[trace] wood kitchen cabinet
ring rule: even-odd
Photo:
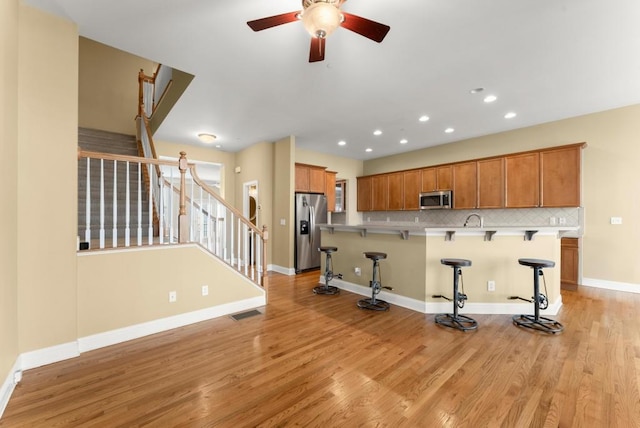
[[[419,195],[421,191],[421,171],[418,170],[403,171],[404,189],[404,197],[403,210],[419,210]]]
[[[371,186],[372,191],[371,192],[372,197],[371,208],[372,211],[385,211],[389,209],[389,175],[385,174],[386,175],[377,175],[372,177]]]
[[[357,177],[357,211],[361,212],[366,211],[372,211],[372,179],[371,175],[366,177]]]
[[[579,271],[579,249],[578,238],[561,238],[561,286],[563,289],[576,290],[578,285]]]
[[[505,183],[504,158],[498,158],[477,161],[478,184],[477,182],[478,194],[477,208],[503,208],[505,205]]]
[[[580,206],[580,193],[581,155],[582,145],[563,148],[541,151],[540,156],[541,186],[541,207],[576,207]]]
[[[453,165],[453,209],[472,209],[477,207],[477,162],[466,162]]]
[[[423,192],[435,191],[442,190],[453,190],[453,165],[446,165],[444,166],[426,168],[421,170],[421,183],[422,181],[421,190]]]
[[[506,195],[505,206],[509,208],[521,208],[538,207],[540,204],[539,195],[540,197],[539,152],[532,152],[522,154],[505,156],[505,190]]]
[[[326,187],[324,192],[327,199],[327,210],[334,213],[336,206],[336,178],[337,172],[329,171],[325,171],[325,185]]]
[[[403,210],[404,208],[405,189],[404,184],[404,174],[400,172],[388,174],[388,210]]]
[[[298,192],[325,193],[326,189],[326,181],[325,174],[326,167],[295,163],[295,191]]]

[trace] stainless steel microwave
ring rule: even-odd
[[[436,191],[420,193],[419,198],[419,206],[421,210],[432,209],[452,209],[453,207],[452,190],[444,190],[442,191]]]

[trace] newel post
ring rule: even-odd
[[[189,241],[189,226],[186,214],[186,171],[188,167],[188,162],[186,156],[186,152],[181,151],[179,160],[180,182],[180,201],[178,221],[178,243],[185,243]]]

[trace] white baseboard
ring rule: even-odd
[[[293,268],[289,268],[276,265],[268,265],[267,267],[268,271],[273,271],[284,275],[291,276],[295,275],[295,269]]]
[[[588,278],[582,278],[581,285],[583,286],[619,291],[634,293],[640,293],[640,284],[626,283],[605,280]]]
[[[380,299],[405,308],[427,314],[448,313],[452,311],[452,302],[426,302],[381,290],[378,296]],[[475,303],[467,302],[464,308],[460,310],[460,313],[467,314],[533,314],[533,303]],[[371,288],[352,283],[338,279],[333,279],[330,284],[342,289],[364,296],[371,297]],[[543,315],[557,315],[562,305],[562,299],[560,295],[554,303],[550,303],[548,308],[539,312]],[[319,282],[324,284],[324,277],[320,276]]]
[[[22,353],[20,356],[20,368],[23,370],[27,370],[54,363],[79,356],[80,354],[77,342],[71,342],[54,346],[33,351]]]
[[[93,335],[84,337],[78,339],[78,348],[81,353],[120,343],[153,334],[199,322],[219,317],[254,308],[264,306],[266,302],[265,296],[261,296],[236,302],[216,306],[200,310],[151,321]]]
[[[10,398],[17,384],[21,379],[22,370],[21,365],[20,356],[19,356],[13,366],[6,378],[0,387],[0,420],[8,404]]]

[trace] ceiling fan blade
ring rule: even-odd
[[[345,28],[361,35],[379,43],[383,40],[390,29],[390,27],[386,25],[342,11],[342,15],[344,16],[344,20],[340,25]]]
[[[324,60],[325,48],[326,39],[318,37],[312,37],[311,42],[309,58],[309,62],[316,62]]]
[[[298,16],[300,12],[291,12],[283,14],[272,16],[247,22],[247,25],[254,31],[259,31],[295,21],[299,19]]]

